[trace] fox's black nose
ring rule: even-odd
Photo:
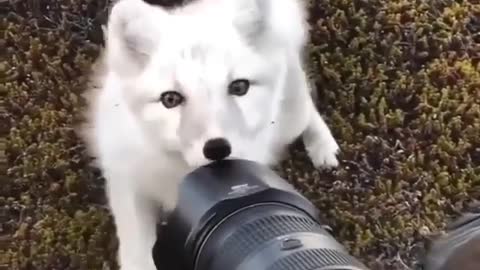
[[[224,159],[230,155],[231,153],[231,148],[230,144],[226,139],[222,138],[214,138],[216,139],[211,139],[206,142],[203,148],[203,153],[206,158],[212,160],[220,160]]]

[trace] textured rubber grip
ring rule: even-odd
[[[271,216],[267,216],[242,225],[231,235],[225,243],[221,256],[227,256],[227,257],[239,260],[256,248],[269,241],[277,237],[299,232],[310,232],[315,231],[323,234],[321,227],[308,218],[294,215],[273,215]]]
[[[229,217],[213,231],[207,239],[205,245],[200,252],[196,270],[243,270],[247,269],[266,270],[306,270],[329,269],[333,270],[348,269],[367,269],[346,252],[342,246],[320,225],[304,213],[293,208],[282,205],[261,205],[244,210]],[[331,266],[333,268],[321,268]]]
[[[306,250],[302,250],[291,254],[275,262],[268,270],[289,270],[296,269],[315,270],[319,269],[326,270],[347,270],[360,269],[361,267],[352,256],[335,250],[325,249],[310,249]]]

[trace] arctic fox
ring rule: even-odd
[[[246,159],[273,166],[282,160],[289,144],[301,137],[313,163],[317,168],[338,166],[337,155],[339,147],[326,124],[316,110],[303,68],[302,55],[308,34],[305,11],[301,0],[196,0],[180,8],[170,9],[149,4],[141,0],[119,0],[112,7],[106,27],[106,41],[100,69],[94,73],[98,84],[89,91],[91,95],[87,124],[82,131],[87,145],[95,157],[107,181],[106,189],[119,240],[119,263],[122,270],[156,270],[150,251],[156,240],[157,209],[173,210],[176,203],[178,182],[191,170],[215,160],[234,158]]]

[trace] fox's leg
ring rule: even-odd
[[[121,181],[126,179],[111,179],[110,184],[108,186],[109,204],[114,217],[119,245],[119,262],[121,270],[157,270],[153,260],[152,250],[156,240],[156,217],[154,209],[150,204],[130,188],[126,187],[126,183]]]
[[[315,167],[319,168],[324,167],[336,167],[339,163],[337,157],[337,155],[340,149],[329,128],[317,110],[313,101],[312,98],[308,98],[308,103],[305,105],[310,108],[310,112],[309,116],[310,120],[305,130],[302,135],[304,144],[310,158]]]

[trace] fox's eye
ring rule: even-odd
[[[248,91],[250,86],[250,82],[248,80],[244,79],[240,79],[232,81],[228,87],[228,90],[229,94],[238,96],[242,96],[246,94]]]
[[[174,91],[168,91],[161,94],[159,101],[161,101],[164,106],[168,109],[175,107],[179,105],[184,101],[184,97],[179,93]]]

